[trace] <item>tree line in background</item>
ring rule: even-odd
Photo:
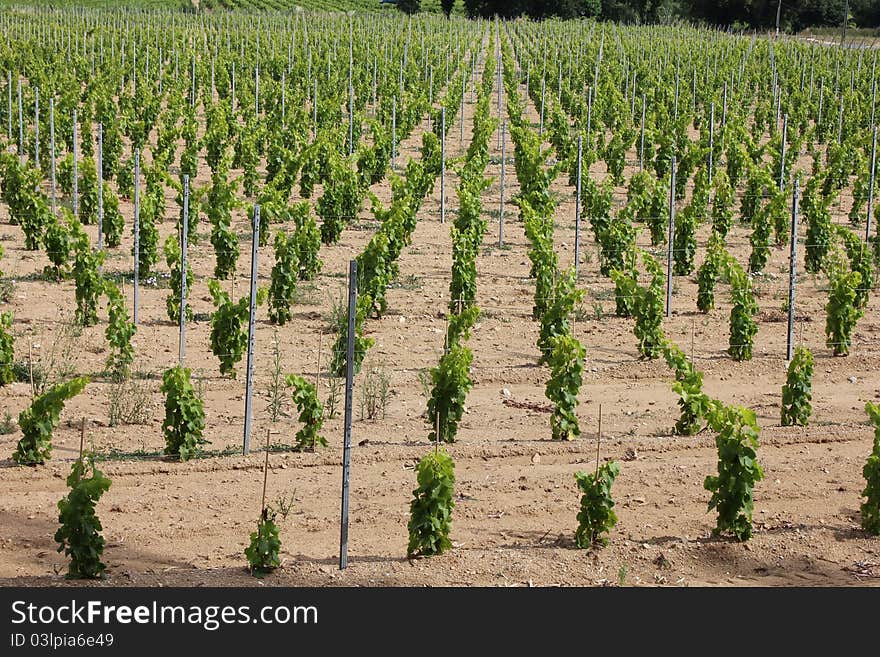
[[[859,27],[880,27],[880,0],[783,0],[780,5],[779,0],[508,0],[463,0],[465,13],[472,17],[499,17],[510,18],[524,15],[535,19],[583,17],[630,23],[656,23],[682,18],[715,25],[732,26],[736,29],[775,28],[778,11],[780,30],[799,31],[810,26],[841,26],[848,8],[848,25]],[[421,0],[398,0],[398,8],[412,14],[420,10]],[[455,0],[441,0],[441,6],[448,16],[456,5]]]

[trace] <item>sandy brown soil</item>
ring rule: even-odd
[[[400,258],[402,288],[390,290],[388,315],[368,322],[366,332],[377,341],[355,386],[349,569],[337,570],[343,422],[338,415],[324,424],[330,447],[317,453],[274,452],[270,458],[269,499],[293,493],[295,508],[282,525],[284,567],[260,585],[863,585],[880,583],[880,542],[859,530],[861,470],[872,443],[862,406],[878,395],[878,310],[875,298],[857,327],[851,357],[834,359],[824,344],[824,280],[802,277],[798,293],[798,335],[816,354],[813,423],[807,428],[779,427],[779,403],[784,380],[786,327],[781,307],[787,288],[787,249],[776,249],[758,286],[761,311],[754,360],[737,364],[726,355],[729,306],[727,286],[719,285],[717,310],[705,315],[695,312],[696,284],[692,277],[677,278],[673,314],[663,327],[696,361],[711,396],[756,409],[762,429],[759,457],[767,476],[756,486],[755,535],[747,545],[711,538],[714,521],[702,480],[717,469],[713,436],[671,437],[677,402],[665,363],[639,361],[631,321],[613,317],[612,283],[600,276],[592,235],[585,226],[581,284],[589,293],[575,328],[587,351],[587,370],[580,396],[581,439],[570,443],[551,442],[544,390],[549,370],[539,366],[526,240],[514,206],[505,208],[505,249],[497,248],[498,182],[483,197],[491,225],[478,261],[478,302],[483,314],[472,336],[474,386],[457,442],[448,449],[457,463],[452,552],[440,557],[408,561],[405,556],[414,464],[429,450],[419,372],[436,364],[442,348],[451,260],[450,226],[439,223],[439,183],[422,208],[413,243]],[[261,307],[257,325],[255,449],[250,455],[214,456],[181,464],[152,455],[162,450],[160,373],[177,360],[177,328],[165,316],[166,283],[141,289],[141,324],[137,333],[138,368],[150,390],[151,421],[145,425],[108,427],[108,381],[103,377],[106,316],[75,339],[75,368],[94,377],[84,392],[68,404],[56,433],[53,460],[39,468],[17,467],[9,458],[21,434],[0,435],[0,585],[61,585],[66,564],[52,539],[57,523],[56,503],[66,492],[64,479],[78,450],[80,419],[87,418],[87,445],[101,453],[122,453],[100,466],[114,483],[97,507],[107,540],[108,585],[254,585],[242,553],[257,520],[267,429],[276,445],[291,445],[298,426],[293,412],[272,425],[267,410],[274,330]],[[326,315],[343,285],[348,261],[363,248],[377,225],[366,211],[336,245],[321,249],[325,267],[314,288],[304,283],[292,323],[278,330],[285,372],[314,376],[326,367],[331,341]],[[24,252],[21,229],[8,225],[6,207],[0,209],[5,273],[17,282],[9,308],[15,312],[16,358],[45,354],[59,335],[59,317],[74,311],[73,283],[50,284],[34,276],[48,262],[43,254]],[[187,328],[187,360],[203,386],[211,450],[241,446],[244,409],[244,360],[235,379],[221,377],[209,346],[209,322],[199,320]],[[587,552],[573,547],[579,498],[573,473],[595,466],[598,407],[603,406],[601,457],[623,461],[614,491],[619,519],[607,548]],[[364,378],[372,369],[386,372],[392,392],[383,418],[366,420],[358,413]],[[556,240],[562,266],[573,262],[574,204],[571,190],[560,177]],[[213,251],[206,237],[191,250],[197,280],[190,298],[197,314],[213,310],[205,283],[213,268]],[[18,383],[0,389],[0,409],[15,416],[30,403],[29,385]],[[468,90],[463,143],[457,121],[449,131],[449,155],[458,156],[469,142],[473,108]],[[122,246],[108,257],[107,272],[131,270],[129,232]],[[731,251],[743,262],[748,259],[748,229],[739,225],[730,237]],[[423,125],[401,148],[401,162],[417,154]],[[167,220],[160,228],[162,238],[174,230],[176,207],[170,194]],[[260,284],[268,284],[272,253],[260,253]],[[507,198],[517,191],[508,136]],[[454,174],[446,181],[449,208],[457,207]],[[239,270],[248,271],[249,246],[243,238]],[[702,226],[697,263],[702,262],[709,227]],[[498,178],[501,159],[494,157],[487,174]],[[244,212],[236,214],[241,235],[248,231]],[[375,193],[389,198],[387,180]],[[601,162],[590,173],[605,176]],[[320,395],[329,393],[324,375]]]

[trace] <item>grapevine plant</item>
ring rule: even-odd
[[[578,394],[582,381],[585,354],[585,350],[581,343],[573,336],[563,334],[552,337],[550,341],[551,347],[548,362],[551,369],[551,375],[546,387],[546,396],[555,405],[551,420],[552,436],[554,440],[572,440],[581,434],[575,409],[579,403]]]
[[[212,184],[207,193],[203,198],[203,208],[212,226],[210,240],[215,252],[216,261],[214,275],[217,279],[224,280],[228,279],[235,271],[239,254],[238,237],[231,227],[232,211],[236,205],[235,196],[236,182],[227,180],[228,172],[225,168],[212,176]]]
[[[319,446],[324,447],[328,445],[327,440],[319,435],[323,423],[324,411],[323,406],[318,399],[315,385],[306,381],[302,376],[290,375],[285,380],[287,385],[293,389],[293,401],[300,414],[298,419],[304,425],[296,434],[296,449],[312,451]]]
[[[56,385],[34,399],[30,407],[19,413],[18,424],[23,434],[12,457],[20,465],[40,465],[50,458],[52,447],[52,433],[59,420],[66,401],[81,392],[89,380],[88,377],[79,377]]]
[[[374,344],[374,339],[363,336],[363,326],[372,303],[371,297],[366,296],[359,296],[356,303],[355,319],[354,356],[353,366],[355,375],[359,373],[367,350]],[[347,364],[348,312],[340,316],[337,328],[338,336],[333,348],[330,369],[334,376],[339,377],[345,376]]]
[[[212,351],[219,360],[221,374],[231,374],[235,379],[235,366],[242,357],[248,341],[247,322],[250,309],[249,297],[242,297],[234,303],[216,280],[208,280],[208,286],[216,309],[211,318],[211,332],[210,337]],[[266,290],[262,287],[258,292],[256,302],[260,306],[266,297]]]
[[[202,436],[205,425],[205,419],[202,400],[198,397],[190,381],[190,369],[177,366],[164,371],[163,382],[160,391],[166,395],[165,404],[165,417],[163,423],[163,431],[166,443],[165,453],[170,456],[175,456],[181,461],[185,461],[199,453],[202,445],[208,442]]]
[[[730,317],[729,353],[737,362],[752,359],[753,340],[758,328],[754,316],[759,310],[753,294],[751,278],[736,261],[728,258],[727,267],[727,272],[731,282],[731,295],[732,305]]]
[[[14,339],[11,330],[13,320],[13,316],[12,312],[0,313],[0,387],[10,383],[14,380],[13,363],[14,365]]]
[[[863,469],[863,475],[866,481],[866,487],[862,493],[865,499],[860,508],[862,527],[869,533],[876,536],[880,536],[880,406],[867,402],[865,409],[874,428],[874,438],[872,452]]]
[[[413,491],[413,498],[410,508],[410,519],[408,525],[409,537],[407,557],[439,555],[452,547],[449,535],[451,528],[451,517],[454,506],[454,462],[445,450],[436,450],[424,457],[416,467],[418,487]]]
[[[861,274],[857,271],[848,271],[839,253],[833,252],[826,257],[825,267],[829,281],[829,295],[826,307],[826,346],[832,349],[834,356],[844,356],[848,355],[852,340],[852,334],[857,322],[864,314],[864,310],[856,305],[857,293],[862,284]]]
[[[787,372],[787,379],[782,391],[781,424],[785,426],[795,425],[806,426],[812,413],[811,401],[812,397],[812,378],[814,367],[814,362],[812,354],[806,347],[801,346],[796,348],[793,358],[789,365]]]
[[[550,362],[551,353],[554,348],[553,339],[557,336],[567,335],[571,333],[570,317],[577,303],[583,299],[585,291],[576,287],[576,280],[573,268],[559,274],[554,284],[552,297],[545,311],[540,317],[540,331],[537,345],[541,353],[540,363]]]
[[[473,384],[469,372],[473,354],[469,348],[461,344],[455,344],[442,356],[437,366],[431,370],[432,392],[427,407],[427,419],[433,429],[429,436],[432,441],[454,442],[459,423],[464,413],[465,399]]]
[[[51,268],[47,265],[43,270],[43,276],[54,281],[59,281],[67,277],[70,273],[70,250],[72,238],[75,233],[73,213],[66,208],[61,208],[61,219],[55,215],[51,215],[46,225],[46,230],[43,234],[43,244],[46,248],[46,256],[52,264]]]
[[[579,524],[575,534],[575,542],[578,548],[587,549],[608,544],[607,535],[616,524],[618,519],[613,509],[614,503],[611,493],[612,486],[620,470],[619,464],[613,460],[600,465],[595,473],[579,472],[575,473],[575,478],[582,495],[580,503],[580,510],[577,517]]]
[[[298,276],[300,280],[312,280],[321,270],[323,263],[318,257],[321,245],[320,232],[313,216],[310,212],[310,204],[306,201],[302,201],[291,206],[291,213],[294,219],[295,231],[292,239],[294,243],[297,256],[298,268]]]
[[[746,408],[720,405],[709,414],[709,421],[713,430],[718,433],[716,444],[718,451],[718,474],[705,479],[704,488],[712,493],[708,509],[717,509],[717,523],[713,533],[718,534],[728,532],[739,541],[747,541],[752,535],[753,492],[754,484],[762,479],[764,474],[757,457],[759,427],[754,412]]]
[[[269,320],[274,324],[283,325],[291,319],[290,307],[296,287],[298,268],[296,245],[295,241],[289,238],[283,230],[279,230],[274,239],[275,262],[271,272],[271,284],[269,290]]]
[[[698,291],[697,298],[697,307],[700,312],[706,313],[715,308],[715,285],[722,271],[726,257],[723,238],[719,232],[713,231],[709,238],[709,242],[705,261],[700,267],[697,272]]]
[[[175,323],[180,321],[181,285],[181,276],[182,254],[180,245],[176,236],[172,234],[167,237],[163,247],[166,263],[170,270],[170,291],[166,299],[166,312],[170,320]],[[194,275],[187,261],[186,278],[186,288],[188,297],[194,281]],[[193,317],[193,312],[190,304],[186,302],[185,311],[185,321],[191,321]]]
[[[106,252],[92,249],[88,236],[77,223],[72,225],[75,231],[74,243],[75,251],[73,269],[73,275],[75,283],[75,289],[76,307],[75,316],[78,323],[84,326],[90,326],[97,323],[97,310],[99,298],[104,288],[104,284],[100,268],[104,260]]]
[[[664,357],[669,367],[674,371],[675,379],[672,388],[675,393],[679,395],[678,403],[680,410],[680,416],[674,426],[674,432],[679,435],[693,435],[700,432],[705,425],[705,421],[717,404],[702,391],[703,373],[695,368],[692,363],[676,344],[666,341],[663,347]]]
[[[130,321],[124,298],[119,289],[115,284],[108,282],[105,287],[105,293],[108,298],[108,323],[105,334],[110,350],[106,365],[113,381],[121,381],[128,377],[131,365],[134,359],[134,349],[130,341],[137,331],[136,325]]]
[[[66,577],[70,579],[93,579],[102,577],[106,566],[100,560],[106,542],[101,535],[102,525],[95,512],[95,505],[109,488],[112,482],[95,466],[92,458],[87,455],[74,462],[66,481],[70,491],[58,504],[60,526],[53,538],[59,544],[57,552],[63,552],[70,560]]]
[[[645,287],[639,287],[635,296],[633,313],[635,318],[634,334],[638,341],[640,355],[645,358],[652,359],[657,358],[660,354],[664,339],[662,323],[664,304],[665,274],[658,261],[644,251],[641,256],[650,278],[650,283]]]
[[[279,534],[279,529],[275,522],[276,514],[273,509],[266,507],[262,511],[256,532],[250,533],[250,543],[244,552],[249,564],[250,572],[260,579],[281,566],[279,553],[281,545]]]

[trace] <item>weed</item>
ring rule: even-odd
[[[345,380],[341,377],[335,377],[328,374],[328,392],[324,403],[325,419],[334,419],[338,413],[342,395],[342,390]]]
[[[282,356],[278,339],[277,329],[274,334],[272,352],[273,356],[272,367],[270,374],[270,380],[267,390],[267,395],[269,399],[268,410],[270,416],[271,422],[275,423],[281,417],[286,415],[285,410],[285,401],[286,395],[284,377],[282,369]]]
[[[5,280],[0,281],[0,302],[5,303],[9,303],[11,302],[15,292],[15,286],[13,282]]]
[[[17,428],[17,423],[12,417],[9,412],[6,412],[2,423],[0,423],[0,435],[8,435],[15,432]]]
[[[340,285],[337,295],[330,299],[331,306],[326,318],[330,331],[338,331],[347,326],[348,316],[348,303],[347,294],[345,288]]]
[[[422,393],[426,399],[430,399],[431,395],[432,385],[431,374],[429,368],[421,368],[419,371],[417,376],[422,389]]]
[[[292,511],[294,507],[296,491],[295,489],[290,493],[284,492],[276,499],[274,505],[272,505],[273,510],[280,516],[282,520],[285,520]]]
[[[305,305],[312,306],[319,305],[319,287],[315,281],[303,281],[298,284],[295,289],[293,294],[292,301],[293,305]]]
[[[108,390],[108,404],[109,426],[128,425],[143,425],[148,423],[151,418],[152,405],[150,401],[151,389],[143,377],[129,377],[118,381],[112,382]]]
[[[587,310],[582,303],[578,303],[575,307],[572,313],[572,319],[576,322],[583,322],[589,319],[589,314]]]
[[[414,274],[410,274],[403,278],[396,280],[392,285],[397,288],[409,291],[414,291],[421,290],[423,286],[423,283],[421,278]]]
[[[383,365],[378,365],[367,370],[360,387],[360,395],[359,404],[361,420],[384,419],[390,398],[390,378]]]

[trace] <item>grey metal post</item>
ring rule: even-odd
[[[463,146],[464,126],[465,103],[466,83],[466,76],[462,74],[462,91],[460,113],[460,146]]]
[[[540,118],[539,129],[539,136],[543,137],[543,133],[545,110],[546,80],[546,79],[543,75],[542,77],[541,96]]]
[[[252,252],[250,284],[250,298],[247,359],[244,432],[243,443],[243,454],[248,455],[250,447],[250,438],[252,422],[252,407],[254,363],[255,324],[256,314],[257,274],[260,210],[258,203],[254,208],[254,215],[252,241]]]
[[[353,386],[355,349],[355,322],[357,295],[357,265],[356,260],[351,260],[349,266],[348,332],[347,337],[347,348],[345,394],[344,423],[344,438],[342,486],[340,549],[340,558],[339,565],[341,571],[349,564],[347,555],[348,541],[351,443]]]
[[[871,126],[875,125],[876,107],[876,98],[877,82],[875,76],[872,83],[872,98],[871,121]],[[872,75],[873,78],[873,72]]]
[[[133,301],[133,324],[138,325],[139,297],[139,240],[140,184],[140,151],[136,148],[135,153],[134,178],[134,243],[133,250],[134,254]]]
[[[50,173],[51,193],[52,211],[54,215],[57,210],[56,179],[56,164],[55,141],[54,106],[54,98],[50,98],[50,102],[49,106],[50,110]]]
[[[231,67],[231,109],[233,113],[235,112],[236,102],[236,97],[235,74],[235,61],[233,61]]]
[[[674,121],[678,121],[680,88],[679,69],[677,62],[676,69],[675,85],[674,100],[674,108],[673,115]]]
[[[7,86],[8,92],[8,113],[7,120],[8,126],[8,142],[11,142],[12,138],[12,116],[13,112],[12,89],[12,72],[10,69],[8,72],[8,82]]]
[[[594,87],[592,87],[588,90],[587,109],[587,133],[588,139],[592,140],[591,133],[591,128],[592,108],[594,92]]]
[[[798,228],[799,180],[796,179],[794,184],[790,247],[790,255],[789,266],[790,270],[789,283],[789,298],[787,336],[787,360],[791,362],[793,355],[793,343],[795,311],[796,267],[796,252]]]
[[[728,104],[728,85],[726,81],[725,83],[723,93],[722,122],[721,120],[722,132],[722,149],[724,146],[723,140],[724,132],[726,129],[727,112]]]
[[[711,188],[714,162],[714,127],[715,105],[713,101],[710,105],[710,122],[708,168],[708,184]]]
[[[259,117],[259,83],[260,79],[259,68],[258,62],[255,68],[255,117]]]
[[[189,175],[184,173],[183,180],[183,219],[181,227],[181,283],[180,306],[179,329],[179,364],[183,368],[185,357],[186,315],[187,287],[188,226],[189,204]]]
[[[34,91],[35,93],[35,121],[34,126],[35,148],[35,163],[34,161],[35,168],[40,169],[39,150],[39,87],[35,87]]]
[[[865,238],[866,244],[870,239],[870,233],[873,211],[876,162],[877,133],[878,129],[876,124],[873,129],[872,146],[870,171],[869,180],[869,187],[867,211],[866,232]]]
[[[19,144],[18,148],[20,161],[23,162],[24,158],[24,147],[23,124],[22,92],[21,83],[21,79],[19,78],[17,86],[18,115],[19,137]]]
[[[501,124],[501,173],[500,190],[499,227],[499,239],[498,244],[500,249],[503,245],[504,218],[505,186],[506,162],[506,119]]]
[[[73,134],[73,191],[72,206],[74,217],[79,220],[78,175],[78,158],[79,154],[77,122],[77,113],[74,108],[73,113],[72,136]]]
[[[313,113],[313,138],[316,139],[317,135],[318,126],[317,119],[317,99],[318,89],[317,78],[314,80],[313,91],[312,107]]]
[[[471,104],[475,103],[475,75],[476,55],[472,51],[470,76],[471,84]]]
[[[780,175],[779,184],[780,191],[784,190],[785,184],[785,162],[787,143],[787,131],[788,115],[786,114],[783,118],[783,123],[781,147]]]
[[[396,118],[396,96],[393,97],[392,114],[392,131],[391,154],[391,169],[394,170],[395,164],[397,143]]]
[[[579,134],[577,144],[577,157],[576,170],[577,174],[576,187],[575,235],[574,250],[575,280],[577,280],[579,269],[580,228],[581,212],[581,202],[582,184],[581,180],[582,174],[582,136]]]
[[[498,92],[497,96],[498,100],[498,116],[499,122],[502,118],[502,109],[503,95],[504,91],[502,77],[502,60],[499,56],[497,69],[498,87]],[[501,146],[500,140],[502,135],[499,132],[499,150]]]
[[[445,107],[441,107],[441,133],[440,137],[441,145],[441,162],[440,185],[441,196],[440,201],[440,222],[445,224],[445,213],[446,209],[445,200],[445,184],[446,162],[446,149],[445,145],[446,123],[446,114]]]
[[[103,164],[102,160],[103,156],[103,128],[102,123],[98,123],[98,130],[97,167],[97,181],[98,185],[97,196],[97,247],[99,251],[103,249],[103,172],[102,168]]]
[[[282,71],[281,90],[281,110],[282,120],[286,119],[286,76],[284,71]]]
[[[671,312],[672,290],[673,254],[674,229],[675,215],[675,185],[676,159],[673,155],[671,159],[671,176],[670,185],[669,208],[668,242],[667,263],[666,302],[665,317],[670,317]]]
[[[782,87],[780,86],[776,88],[776,122],[774,127],[778,129],[778,125],[781,118],[781,105]]]
[[[642,97],[641,126],[640,153],[640,171],[644,169],[645,132],[646,112],[646,94],[643,93]]]

